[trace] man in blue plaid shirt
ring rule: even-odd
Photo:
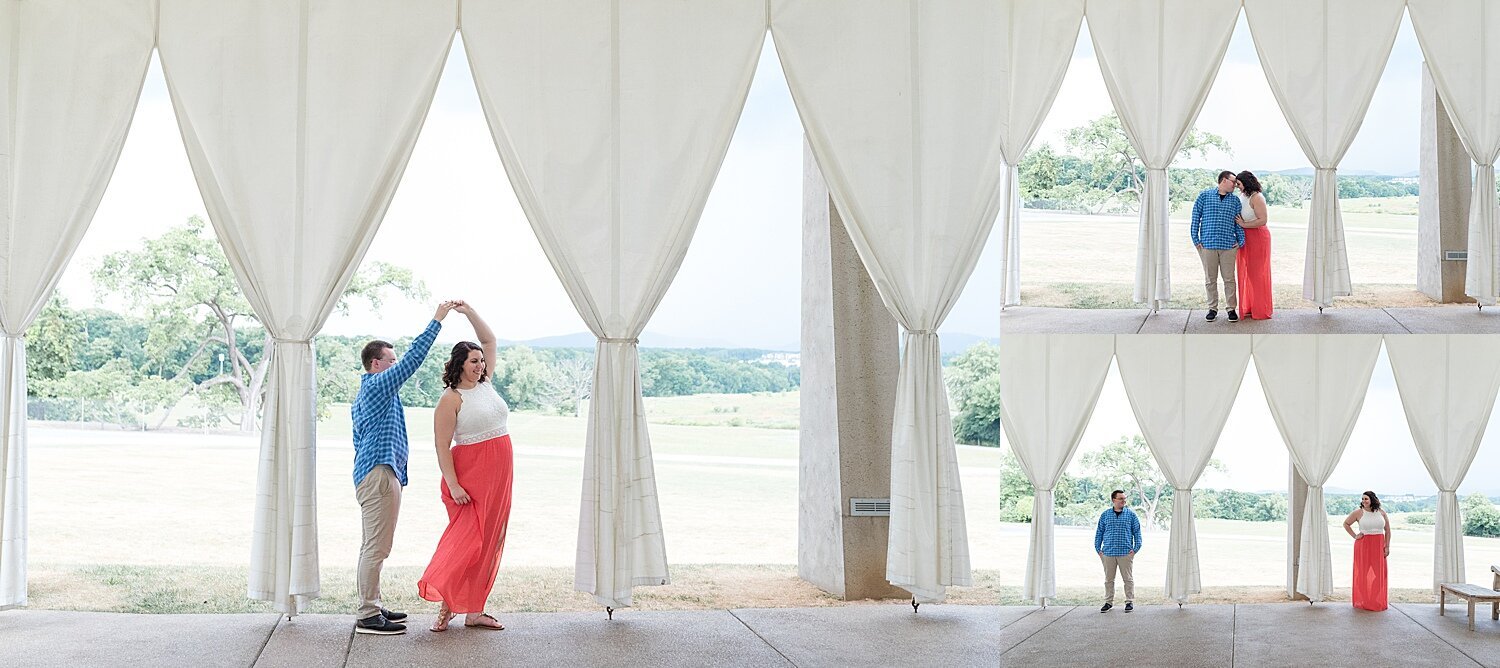
[[[1136,514],[1125,507],[1127,495],[1121,490],[1114,490],[1111,495],[1112,507],[1104,511],[1099,519],[1094,542],[1095,548],[1103,563],[1106,577],[1105,584],[1106,600],[1100,612],[1107,612],[1113,607],[1115,578],[1117,569],[1124,581],[1126,605],[1125,612],[1133,612],[1133,556],[1141,549],[1142,541],[1140,522]]]
[[[407,483],[408,442],[403,405],[399,397],[400,388],[421,366],[441,328],[441,322],[457,303],[449,301],[441,304],[423,332],[413,340],[404,358],[398,359],[391,343],[378,340],[367,343],[360,354],[365,372],[352,407],[354,462],[353,478],[362,516],[362,544],[357,571],[357,586],[360,602],[355,629],[356,633],[389,635],[405,633],[405,613],[386,610],[381,605],[379,581],[382,566],[391,549],[402,489]]]
[[[1191,228],[1192,241],[1199,254],[1204,269],[1208,302],[1207,320],[1211,322],[1218,318],[1218,282],[1221,275],[1224,284],[1228,322],[1238,322],[1236,271],[1237,250],[1245,244],[1245,232],[1236,219],[1242,211],[1242,203],[1234,192],[1236,178],[1234,172],[1224,171],[1219,174],[1218,187],[1204,190],[1197,198],[1192,209]]]

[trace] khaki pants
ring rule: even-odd
[[[1221,277],[1225,289],[1226,309],[1232,310],[1237,308],[1237,294],[1236,271],[1237,249],[1218,250],[1202,248],[1198,249],[1205,275],[1205,283],[1209,310],[1218,310],[1219,304],[1218,283]]]
[[[379,465],[370,471],[356,488],[356,498],[361,508],[362,520],[362,543],[357,570],[357,586],[360,604],[355,618],[365,619],[381,612],[380,576],[383,563],[390,553],[400,503],[402,488],[393,470],[388,465]]]
[[[1117,568],[1124,582],[1125,598],[1126,602],[1133,602],[1134,595],[1133,580],[1133,555],[1115,557],[1107,556],[1102,557],[1105,574],[1105,602],[1113,604],[1114,594],[1116,571]]]

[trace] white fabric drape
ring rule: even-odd
[[[1009,445],[1034,488],[1027,567],[1022,598],[1043,604],[1057,594],[1054,550],[1053,489],[1076,451],[1103,386],[1114,352],[1115,338],[1109,335],[1056,335],[1026,334],[1006,336],[1000,350],[1001,423]]]
[[[1019,220],[1021,209],[1019,165],[1052,105],[1071,60],[1083,18],[1084,0],[1054,0],[1044,3],[1021,0],[995,0],[1005,13],[1004,23],[990,28],[999,46],[1003,70],[1000,83],[1008,100],[1001,108],[1001,152],[1005,165],[998,222],[1001,248],[1001,286],[1002,306],[1020,305],[1020,238]]]
[[[1248,335],[1191,336],[1187,335],[1132,335],[1116,337],[1116,358],[1123,384],[1140,428],[1165,477],[1174,488],[1172,520],[1168,551],[1165,595],[1181,604],[1201,589],[1201,584],[1191,490],[1208,464],[1241,385],[1251,352],[1252,338]]]
[[[221,3],[202,0],[161,0],[160,57],[194,173],[214,228],[248,301],[275,341],[268,375],[248,594],[291,614],[319,595],[315,481],[315,358],[310,342],[335,306],[374,235],[403,172],[430,103],[455,30],[456,1],[358,0],[268,0],[252,3]]]
[[[1442,582],[1464,582],[1465,570],[1457,492],[1477,452],[1500,389],[1500,348],[1492,335],[1393,335],[1385,337],[1385,345],[1412,437],[1426,467],[1439,490],[1438,507],[1435,524],[1434,592]]]
[[[788,82],[815,155],[856,248],[888,309],[906,330],[893,429],[892,504],[886,578],[911,592],[918,601],[942,600],[949,585],[967,585],[971,578],[961,489],[936,332],[970,276],[999,209],[1006,128],[1035,123],[1048,91],[1018,92],[1032,85],[1030,75],[1012,71],[1021,62],[1056,69],[1052,46],[1008,37],[1067,19],[1046,17],[1044,7],[979,0],[866,2],[862,0],[778,0],[773,3],[771,27]],[[1020,49],[1046,50],[1049,56],[1019,56]]]
[[[1436,86],[1459,137],[1477,168],[1470,204],[1465,292],[1483,305],[1494,305],[1500,297],[1500,202],[1497,198],[1494,164],[1500,155],[1500,44],[1495,44],[1494,36],[1500,33],[1500,7],[1490,0],[1408,0],[1411,21]]]
[[[1303,296],[1321,307],[1332,305],[1333,297],[1353,294],[1337,187],[1336,168],[1358,132],[1393,45],[1406,0],[1248,0],[1244,3],[1247,20],[1269,85],[1294,135],[1316,170],[1309,221]]]
[[[1147,171],[1142,199],[1134,300],[1158,310],[1171,298],[1170,274],[1169,185],[1167,170],[1195,120],[1207,96],[1233,32],[1241,4],[1240,0],[1088,0],[1086,8],[1090,33],[1107,88],[1124,130]]]
[[[508,176],[547,255],[582,318],[599,340],[586,448],[574,586],[608,607],[630,606],[633,586],[666,584],[669,579],[639,377],[636,342],[682,262],[743,105],[765,36],[766,5],[756,0],[686,3],[667,0],[530,0],[521,2],[464,4],[461,25],[479,95]]]
[[[1334,470],[1347,443],[1361,409],[1381,343],[1380,335],[1255,335],[1254,360],[1267,402],[1296,469],[1309,485],[1301,532],[1296,591],[1317,602],[1333,592],[1328,517],[1323,496],[1323,485]]]
[[[3,65],[0,146],[0,315],[0,609],[26,604],[26,405],[27,389],[25,333],[46,303],[91,220],[117,162],[137,102],[155,38],[155,9],[152,0],[35,0],[0,4],[0,61]]]

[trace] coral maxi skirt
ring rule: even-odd
[[[1360,536],[1355,542],[1353,560],[1352,602],[1355,608],[1373,611],[1382,611],[1387,609],[1388,584],[1387,579],[1387,561],[1384,554],[1384,534],[1369,534]]]
[[[438,543],[434,556],[418,583],[419,595],[425,600],[446,602],[449,609],[456,613],[477,613],[485,611],[485,603],[494,584],[503,550],[511,507],[513,467],[512,446],[509,434],[477,443],[454,446],[452,450],[455,473],[461,485],[471,498],[471,503],[460,505],[455,502],[445,481],[441,485],[441,497],[450,520]]]

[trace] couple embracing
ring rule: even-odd
[[[1217,187],[1204,190],[1194,202],[1191,221],[1191,237],[1204,268],[1208,306],[1206,320],[1211,322],[1217,319],[1220,306],[1218,284],[1221,277],[1224,285],[1226,315],[1229,322],[1238,322],[1241,316],[1254,319],[1270,319],[1273,313],[1270,254],[1270,233],[1266,226],[1267,214],[1266,202],[1260,183],[1253,173],[1224,171],[1219,174]]]

